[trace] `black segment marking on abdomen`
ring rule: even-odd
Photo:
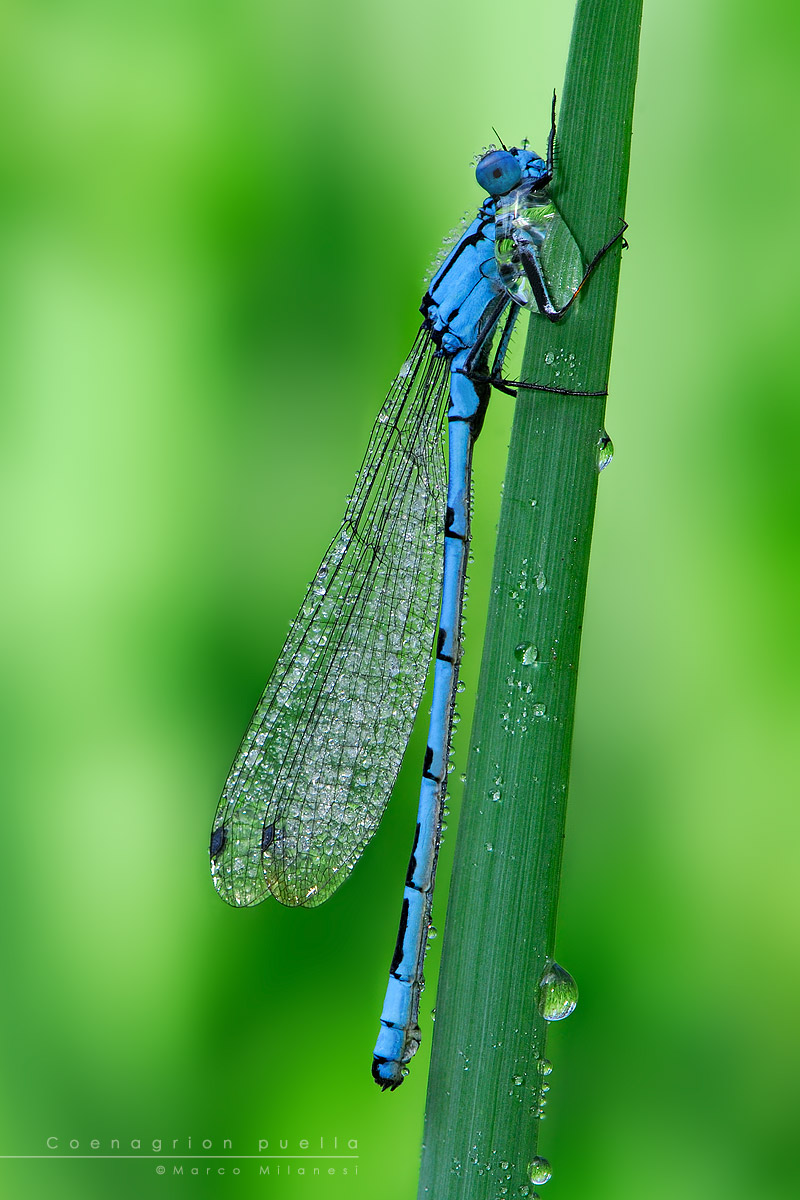
[[[447,638],[447,631],[443,628],[440,627],[438,635],[436,654],[436,659],[440,661],[444,661],[452,664],[453,660],[452,656],[441,653]]]
[[[416,886],[411,882],[416,868],[416,852],[419,840],[420,832],[420,824],[418,820],[416,825],[413,845],[409,861],[406,880],[406,886]]]
[[[394,975],[403,958],[403,944],[407,927],[409,904],[408,899],[404,897],[402,908],[397,940],[390,968],[390,974]]]

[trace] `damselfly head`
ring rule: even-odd
[[[515,148],[507,150],[489,149],[480,159],[476,168],[476,178],[481,187],[492,196],[503,196],[515,188],[524,180],[529,180],[535,184],[547,175],[547,168],[545,162],[531,150]]]
[[[480,186],[492,196],[501,196],[510,191],[520,183],[522,178],[522,168],[514,153],[504,149],[491,151],[483,156],[476,168],[476,177]]]

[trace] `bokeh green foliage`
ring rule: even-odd
[[[7,3],[0,46],[0,372],[3,397],[0,478],[5,529],[3,747],[5,814],[2,1154],[46,1154],[45,1137],[176,1141],[233,1138],[235,1153],[256,1154],[257,1139],[359,1139],[359,1175],[318,1181],[325,1195],[414,1196],[424,1091],[424,1051],[398,1094],[380,1096],[368,1072],[410,840],[423,736],[417,732],[388,818],[352,879],[323,909],[231,911],[216,898],[204,865],[210,817],[230,759],[296,606],[336,524],[376,409],[415,332],[421,274],[443,235],[479,198],[468,164],[496,126],[505,140],[546,138],[550,94],[563,75],[571,14],[512,1],[499,21],[475,3],[324,4],[20,2]],[[552,1099],[540,1146],[554,1164],[551,1198],[792,1196],[797,1065],[796,540],[797,108],[798,19],[794,7],[650,0],[645,9],[628,208],[630,251],[624,258],[607,424],[618,453],[602,476],[585,627],[558,950],[582,988],[578,1011],[551,1035]],[[3,1189],[17,1197],[141,1197],[162,1191],[154,1162],[4,1161]],[[474,566],[467,631],[464,700],[473,695],[511,403],[497,396],[478,447]],[[265,1187],[251,1159],[234,1187],[243,1198]],[[286,1198],[308,1194],[309,1179],[271,1180]],[[196,1195],[220,1191],[228,1177],[196,1180]]]

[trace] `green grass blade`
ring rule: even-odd
[[[546,1025],[537,1008],[540,978],[555,950],[555,931],[580,638],[604,421],[604,398],[571,397],[528,391],[517,401],[506,475],[485,644],[445,932],[427,1106],[419,1196],[468,1200],[533,1194],[527,1167],[536,1154]],[[624,210],[642,0],[578,0],[560,115],[553,193],[587,260],[620,228]],[[604,390],[607,384],[620,258],[617,246],[604,259],[578,302],[557,326],[533,317],[522,379],[577,390]]]

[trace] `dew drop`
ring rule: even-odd
[[[538,660],[538,648],[527,642],[522,642],[515,647],[514,654],[516,659],[524,665],[530,665],[534,663]]]
[[[546,715],[546,705],[543,703],[536,703],[532,705],[531,711],[533,716],[540,717]]]
[[[535,585],[538,591],[542,591],[546,585],[546,577],[543,571],[539,571],[534,578]]]
[[[428,940],[434,940],[438,934],[438,930],[432,923],[428,928],[427,936]]]
[[[551,960],[540,980],[538,1005],[539,1011],[545,1020],[550,1021],[562,1020],[571,1014],[576,1006],[578,998],[578,987],[573,977],[556,962]]]
[[[603,430],[597,444],[597,467],[598,471],[602,471],[612,461],[614,453],[613,442],[605,430]]]
[[[555,361],[555,355],[552,351],[548,351],[545,355],[545,359],[544,360],[547,365],[552,365]]]
[[[538,1185],[544,1184],[551,1178],[552,1172],[550,1164],[548,1160],[540,1156],[536,1156],[528,1165],[528,1175],[531,1182]]]
[[[513,1082],[515,1086],[520,1086],[523,1084],[524,1080],[523,1076],[519,1075],[513,1075]]]

